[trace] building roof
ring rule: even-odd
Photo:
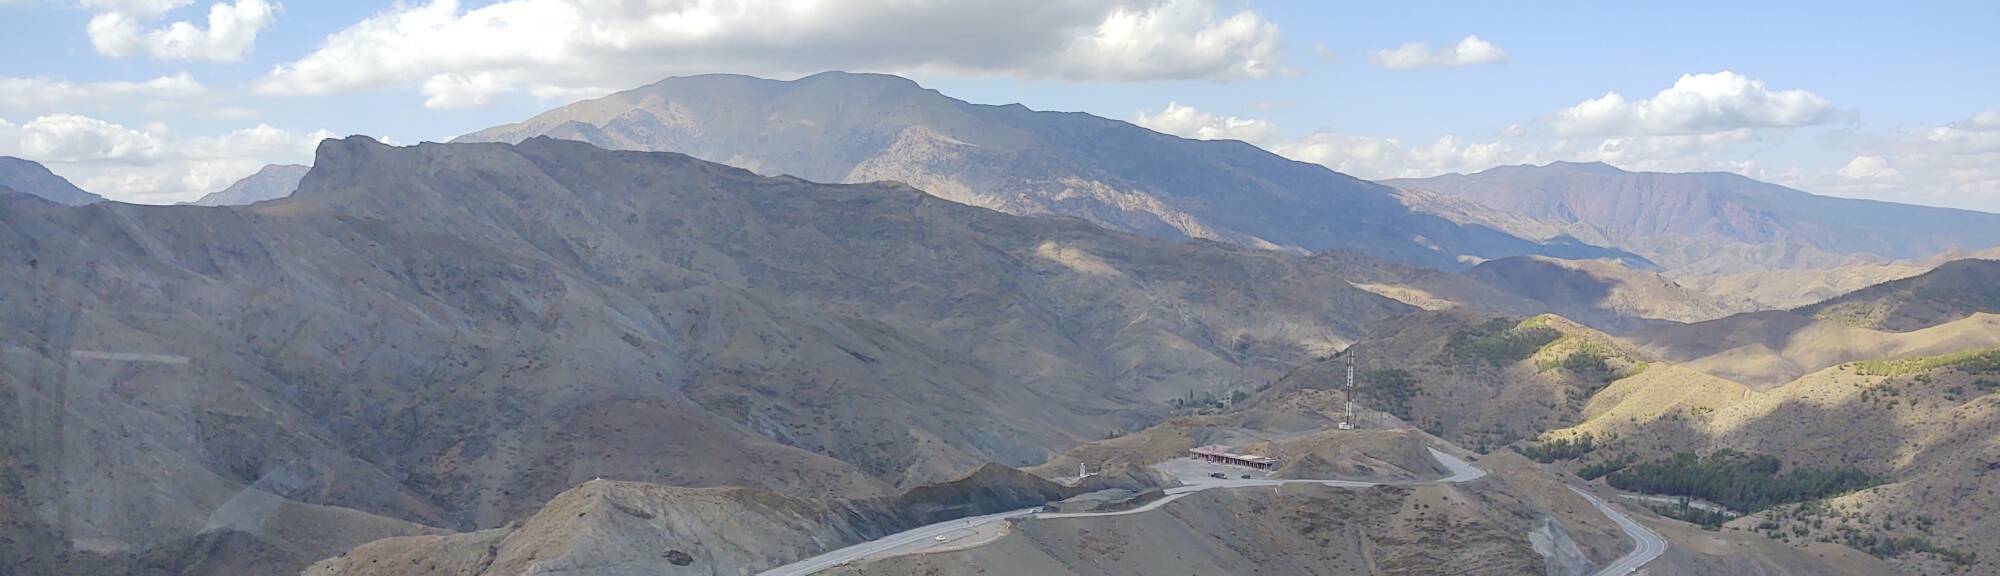
[[[1229,447],[1218,445],[1208,445],[1188,450],[1195,454],[1225,458],[1263,464],[1276,464],[1279,459],[1256,455],[1232,453]]]

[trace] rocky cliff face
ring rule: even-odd
[[[788,82],[720,75],[679,78],[550,111],[520,123],[501,126],[460,137],[463,142],[517,142],[537,135],[578,140],[609,148],[679,152],[772,175],[785,174],[826,182],[900,181],[952,201],[1014,213],[1076,216],[1115,229],[1159,237],[1220,240],[1249,246],[1317,251],[1342,248],[1400,262],[1456,269],[1473,259],[1525,254],[1593,257],[1612,253],[1587,245],[1531,243],[1484,226],[1466,226],[1406,208],[1388,188],[1310,164],[1291,161],[1241,142],[1188,140],[1085,114],[1034,111],[1018,105],[986,106],[952,99],[897,76],[826,73]]]

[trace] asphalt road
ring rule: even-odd
[[[1666,539],[1658,533],[1630,518],[1595,495],[1571,485],[1570,489],[1586,499],[1603,514],[1611,519],[1630,537],[1637,543],[1633,551],[1594,573],[1593,576],[1624,576],[1632,573],[1651,561],[1664,554],[1668,546]]]
[[[1228,472],[1223,479],[1206,476],[1207,470],[1198,463],[1191,468],[1167,472],[1187,485],[1165,489],[1165,497],[1135,508],[1112,512],[1038,513],[1039,507],[936,523],[836,550],[760,573],[759,576],[805,576],[845,563],[888,552],[918,542],[957,531],[1030,515],[1038,519],[1053,519],[1136,514],[1155,510],[1187,495],[1205,490],[1279,486],[1287,484],[1312,484],[1348,488],[1368,488],[1385,483],[1339,480],[1241,478],[1242,468],[1209,466]],[[1419,483],[1462,483],[1485,477],[1485,471],[1463,460],[1434,448],[1428,448],[1433,457],[1451,473],[1445,478]],[[1620,516],[1611,516],[1622,524],[1631,521]],[[1607,509],[1599,502],[1600,509]]]
[[[825,569],[907,545],[968,528],[1036,513],[1040,508],[1028,508],[1001,513],[958,519],[929,525],[898,533],[875,540],[842,548],[790,564],[762,572],[759,576],[802,576],[816,573]]]

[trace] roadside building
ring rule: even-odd
[[[1271,470],[1276,468],[1279,461],[1275,458],[1257,455],[1233,453],[1228,446],[1214,445],[1210,445],[1189,449],[1190,454],[1199,459],[1210,462],[1254,468],[1264,470]]]

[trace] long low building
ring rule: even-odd
[[[1230,447],[1218,445],[1209,445],[1188,450],[1195,457],[1205,461],[1242,466],[1266,470],[1275,469],[1279,461],[1278,459],[1259,455],[1241,454],[1230,452]]]

